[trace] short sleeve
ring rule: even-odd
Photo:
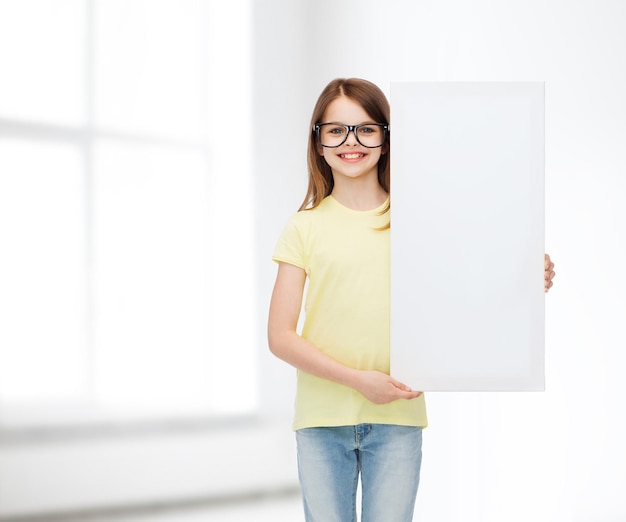
[[[305,247],[300,228],[298,225],[297,215],[294,215],[289,221],[278,240],[272,258],[276,262],[283,262],[294,265],[305,270],[306,266],[305,257],[306,259]]]

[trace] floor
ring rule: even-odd
[[[130,514],[118,513],[108,515],[92,514],[79,517],[74,516],[69,518],[54,517],[50,522],[245,522],[300,522],[304,521],[300,497],[294,494],[255,499],[232,503],[183,506],[172,508],[147,509]],[[46,518],[37,518],[43,522]]]

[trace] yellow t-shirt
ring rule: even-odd
[[[302,335],[319,349],[345,365],[358,369],[378,370],[388,374],[390,369],[390,246],[389,229],[376,231],[388,222],[389,214],[380,214],[385,205],[369,211],[355,211],[342,205],[329,195],[317,208],[298,212],[291,219],[280,237],[273,256],[274,261],[288,263],[304,269],[309,279],[305,305],[305,318]],[[376,423],[426,427],[427,423],[424,395],[412,400],[399,400],[383,405],[374,404],[352,388],[299,371],[293,428],[353,425],[364,423]]]

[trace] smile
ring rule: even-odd
[[[365,156],[365,154],[361,153],[346,153],[338,155],[343,159],[359,159]]]

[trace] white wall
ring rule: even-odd
[[[309,113],[315,98],[308,81],[309,75],[307,59],[307,23],[300,3],[289,0],[265,0],[254,4],[254,77],[253,100],[255,124],[255,148],[253,161],[257,223],[256,250],[258,257],[257,272],[260,325],[258,334],[262,380],[261,387],[261,407],[266,414],[279,417],[291,414],[295,377],[294,371],[271,355],[267,347],[266,320],[276,267],[271,258],[275,243],[289,215],[297,210],[304,196],[306,185],[306,144]],[[278,128],[279,132],[272,132],[271,128]]]
[[[555,286],[546,299],[546,353],[547,392],[538,394],[430,394],[428,398],[430,425],[425,434],[423,476],[417,511],[425,521],[542,521],[609,522],[626,519],[626,501],[618,490],[626,481],[625,429],[619,418],[625,393],[620,380],[626,360],[624,331],[626,279],[623,271],[626,255],[623,232],[626,158],[626,31],[626,4],[618,1],[548,0],[519,2],[496,0],[448,0],[428,1],[320,0],[303,4],[299,14],[289,2],[258,2],[256,67],[259,84],[255,99],[258,121],[278,118],[293,126],[293,140],[277,145],[270,133],[259,136],[257,153],[259,218],[259,274],[262,295],[268,295],[274,270],[268,260],[275,240],[288,214],[296,208],[304,194],[304,139],[316,94],[334,77],[358,76],[373,80],[388,92],[389,81],[499,81],[529,80],[546,81],[546,248],[557,264]],[[266,363],[276,385],[266,395],[289,409],[291,399],[283,385],[292,376],[268,359]],[[286,18],[288,9],[301,18],[294,22]]]

